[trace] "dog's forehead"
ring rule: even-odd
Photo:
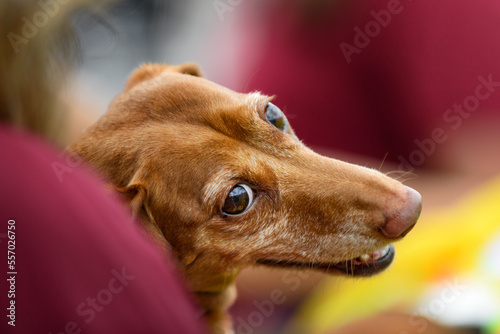
[[[257,92],[248,94],[239,93],[203,78],[177,73],[167,72],[155,79],[162,95],[163,95],[181,107],[185,105],[187,107],[200,106],[216,110],[227,107],[246,105],[255,110],[264,106],[270,98]]]
[[[247,128],[255,123],[259,118],[263,119],[267,103],[273,98],[256,92],[247,94],[239,93],[202,78],[178,73],[167,72],[137,85],[129,90],[125,90],[112,108],[117,117],[133,118],[137,121],[149,122],[154,121],[161,124],[180,124],[201,125],[225,132],[241,131],[241,127]],[[128,110],[128,113],[123,113],[122,110]]]
[[[113,113],[119,117],[127,120],[127,124],[146,124],[146,131],[151,131],[152,138],[162,138],[153,141],[167,151],[175,149],[178,153],[182,148],[190,152],[197,147],[209,148],[227,146],[227,151],[236,152],[240,146],[255,152],[270,152],[276,155],[283,156],[300,144],[289,126],[287,130],[288,137],[266,121],[265,115],[267,103],[273,98],[256,92],[246,94],[238,93],[202,78],[178,73],[167,72],[144,82],[125,92],[119,102],[114,104]],[[124,114],[122,110],[130,110]]]

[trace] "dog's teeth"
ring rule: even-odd
[[[382,257],[388,254],[389,250],[390,250],[390,246],[386,246],[385,248],[381,250],[380,257]]]
[[[370,256],[369,254],[364,254],[359,257],[360,260],[365,262],[369,261],[371,257]]]
[[[373,260],[377,260],[385,256],[389,252],[390,248],[390,246],[386,246],[386,247],[371,254]]]
[[[387,255],[390,250],[390,246],[387,246],[382,249],[381,249],[369,254],[364,254],[354,259],[355,264],[370,263],[371,261],[375,261]]]

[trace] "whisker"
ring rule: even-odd
[[[404,174],[398,177],[397,179],[400,180],[405,180],[400,182],[404,182],[413,179],[418,178],[418,175],[412,172],[410,173]]]
[[[401,174],[398,176],[394,177],[396,180],[400,180],[408,176],[412,176],[408,178],[405,179],[407,180],[412,179],[417,177],[419,176],[412,171],[391,171],[387,173],[385,173],[386,176],[390,176],[394,174]]]
[[[403,175],[408,173],[409,172],[411,171],[393,170],[395,171],[390,171],[384,174],[388,176],[389,176],[393,174],[399,174]]]
[[[244,92],[246,92],[249,84],[250,82],[253,78],[260,70],[260,68],[258,69],[249,77],[245,86]]]
[[[384,163],[385,163],[386,160],[388,156],[389,152],[386,152],[386,153],[378,169],[378,171],[381,171],[382,168]]]
[[[419,177],[417,176],[412,176],[414,177],[409,177],[404,179],[398,180],[402,183],[404,183],[408,181]]]

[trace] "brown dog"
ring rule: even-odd
[[[70,149],[103,173],[119,191],[127,197],[134,213],[139,216],[148,232],[172,251],[205,312],[214,333],[231,333],[231,323],[225,312],[236,296],[234,281],[241,268],[258,264],[281,267],[304,268],[331,273],[342,273],[354,276],[370,276],[383,270],[392,262],[394,250],[390,243],[403,237],[415,224],[421,209],[421,198],[417,192],[376,171],[321,156],[308,149],[296,137],[282,112],[270,102],[272,98],[257,93],[239,94],[201,78],[197,67],[191,63],[178,66],[146,65],[137,70],[129,79],[124,90],[113,102],[108,113],[86,132]]]

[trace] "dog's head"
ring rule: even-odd
[[[272,98],[258,93],[240,94],[201,78],[196,65],[188,64],[178,66],[146,65],[137,70],[130,78],[124,90],[113,102],[108,113],[70,148],[100,170],[128,199],[134,212],[141,218],[147,228],[161,240],[166,240],[183,267],[195,291],[219,291],[243,267],[257,264],[312,269],[333,273],[368,276],[385,269],[393,259],[394,250],[390,243],[404,236],[415,224],[421,210],[421,199],[417,192],[376,171],[317,155],[299,141],[282,111],[271,102]]]

